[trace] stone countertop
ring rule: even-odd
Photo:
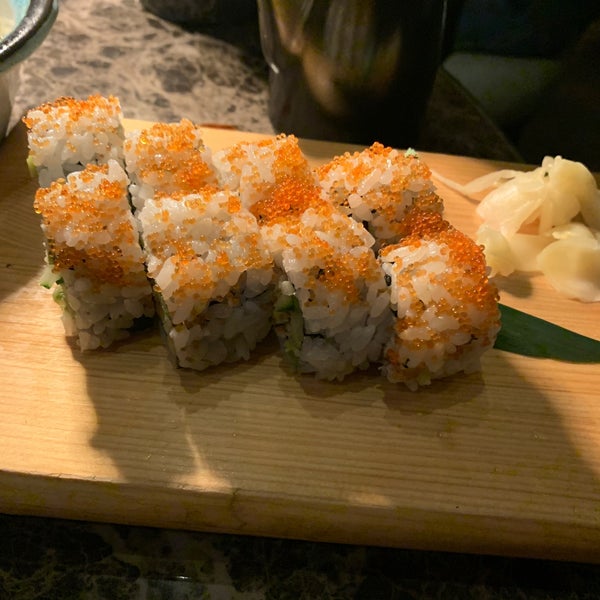
[[[13,124],[29,108],[60,96],[84,97],[92,93],[117,96],[121,102],[125,117],[158,121],[171,121],[186,117],[194,121],[226,124],[250,131],[273,132],[266,114],[267,90],[264,65],[255,28],[242,24],[223,29],[211,35],[184,29],[144,11],[138,0],[96,0],[92,2],[61,0],[57,20],[47,38],[31,59],[24,64],[21,83],[13,109]]]
[[[94,93],[119,96],[126,117],[160,121],[178,120],[184,116],[200,124],[218,124],[261,133],[273,133],[273,128],[268,117],[267,67],[260,50],[257,19],[188,30],[143,10],[139,0],[97,0],[83,3],[72,0],[61,0],[58,19],[49,35],[35,55],[23,65],[21,85],[15,100],[11,121],[13,125],[31,107],[63,95],[79,97]],[[434,88],[419,149],[452,154],[518,161],[521,157],[500,131],[450,75],[440,69]]]
[[[577,599],[600,597],[600,567],[594,565],[331,544],[165,530],[0,514],[0,597],[21,600],[87,598],[223,599],[304,598],[382,598]],[[30,107],[62,95],[84,96],[94,92],[119,96],[126,117],[168,121],[187,117],[197,122],[227,125],[250,131],[273,132],[267,116],[267,83],[255,23],[191,31],[144,12],[136,0],[96,0],[92,3],[62,0],[56,25],[38,52],[24,64],[22,84],[14,106],[13,125]],[[422,143],[425,150],[517,161],[518,155],[499,131],[450,77],[441,71],[434,90]]]
[[[21,516],[0,515],[0,598],[13,600],[136,599],[171,600],[379,600],[443,600],[592,600],[600,597],[600,566],[537,560],[319,543],[313,542],[188,532]]]

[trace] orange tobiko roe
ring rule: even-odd
[[[300,177],[288,176],[283,179],[264,194],[263,198],[250,207],[250,210],[260,224],[273,224],[278,221],[299,217],[310,207],[318,208],[323,203],[318,186],[306,177]]]

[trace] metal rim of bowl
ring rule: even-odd
[[[58,0],[31,0],[30,4],[24,17],[10,34],[0,40],[0,72],[5,71],[28,56],[42,42],[54,21],[58,10]],[[2,58],[6,54],[6,58]]]

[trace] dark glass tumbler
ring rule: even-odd
[[[272,124],[278,131],[303,137],[366,144],[379,141],[385,144],[404,148],[416,145],[440,60],[445,24],[446,0],[258,0],[262,50],[269,67],[269,113]]]

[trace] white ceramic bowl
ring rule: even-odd
[[[18,86],[20,65],[43,41],[55,20],[58,9],[58,0],[0,0],[0,140],[5,136],[11,113],[12,105]]]

